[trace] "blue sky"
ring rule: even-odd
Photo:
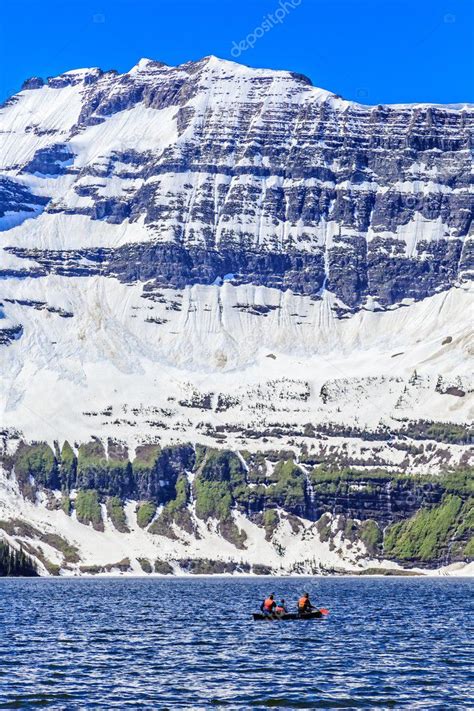
[[[366,104],[425,101],[434,102],[474,102],[473,53],[474,0],[239,0],[69,0],[25,1],[3,3],[0,22],[0,100],[18,91],[24,78],[34,75],[46,77],[74,68],[96,66],[126,71],[142,57],[150,57],[173,65],[212,54],[253,66],[288,69],[306,74],[317,85]]]

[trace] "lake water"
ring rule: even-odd
[[[474,581],[463,579],[257,578],[117,579],[0,579],[0,708],[110,709],[241,708],[357,709],[361,708],[474,709],[472,628]],[[332,610],[328,620],[281,622],[252,622],[251,617],[264,595],[272,591],[292,601],[307,588],[314,602]]]

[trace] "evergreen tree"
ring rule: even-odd
[[[0,577],[9,576],[24,576],[28,577],[37,576],[37,566],[33,559],[26,554],[22,549],[18,550],[13,549],[5,542],[0,541]]]

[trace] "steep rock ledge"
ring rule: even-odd
[[[136,512],[138,525],[155,535],[178,541],[183,533],[199,540],[199,525],[214,526],[217,533],[239,550],[246,551],[248,536],[235,514],[265,530],[265,539],[278,548],[274,533],[287,520],[295,532],[312,521],[321,540],[333,550],[343,542],[349,547],[362,545],[365,552],[357,556],[392,560],[404,566],[432,567],[473,560],[474,496],[472,470],[460,470],[437,476],[416,476],[377,470],[330,470],[298,461],[291,452],[234,452],[187,445],[161,448],[157,446],[140,448],[132,462],[118,443],[108,442],[108,454],[99,440],[80,446],[76,455],[67,443],[55,452],[45,444],[21,444],[14,455],[3,455],[3,465],[18,482],[22,494],[35,503],[41,497],[49,509],[61,508],[69,515],[74,514],[79,522],[103,532],[105,511],[116,531],[131,535],[123,509],[126,501],[138,501]],[[15,525],[2,522],[0,527],[15,536]],[[24,535],[32,535],[27,524],[16,524]]]

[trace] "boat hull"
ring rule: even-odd
[[[262,613],[253,613],[253,621],[274,620],[282,621],[297,620],[305,620],[320,619],[324,617],[323,613],[318,610],[312,612],[299,614],[300,613],[289,613],[281,615],[274,614],[270,616],[271,615],[265,615]]]

